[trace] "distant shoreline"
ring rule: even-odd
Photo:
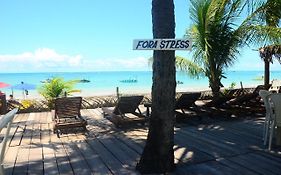
[[[71,95],[69,96],[80,96],[85,98],[104,97],[112,97],[117,96],[117,95],[116,91],[112,91],[110,92],[106,91],[102,92],[97,92],[83,91],[80,93],[74,93]],[[30,100],[44,100],[44,97],[39,94],[36,92],[37,93],[32,93],[27,96],[27,98],[23,98],[23,95],[15,96],[14,97],[15,99],[20,100],[25,100],[23,99]],[[179,89],[175,92],[179,93],[183,93],[202,92],[207,92],[205,91],[211,92],[211,89],[209,88],[202,89],[196,88],[190,88],[188,89]],[[141,91],[124,91],[124,90],[118,93],[121,95],[141,95],[139,94],[146,95],[150,95],[151,93],[151,91],[139,90]],[[244,89],[255,88],[255,86],[245,86]],[[6,93],[6,97],[7,99],[9,98],[9,94],[7,95]],[[236,89],[239,89],[240,87],[239,88],[237,87]]]

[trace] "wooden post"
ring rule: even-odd
[[[1,94],[0,97],[0,114],[5,114],[7,110],[6,95],[5,94]]]
[[[265,58],[264,63],[265,63],[264,72],[264,84],[265,86],[269,85],[270,77],[270,63],[269,58]]]
[[[117,99],[118,100],[120,96],[119,91],[119,87],[116,87],[116,91]]]

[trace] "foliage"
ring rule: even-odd
[[[33,107],[34,105],[34,101],[25,99],[26,100],[22,100],[21,103],[20,109],[24,109]]]
[[[187,72],[190,77],[197,78],[203,77],[205,75],[204,70],[205,69],[203,69],[199,66],[193,62],[189,60],[179,56],[176,56],[176,68],[182,71]]]
[[[269,5],[265,3],[257,3],[251,4],[251,11],[252,13],[239,24],[238,18],[242,16],[241,14],[245,12],[246,5],[250,1],[236,0],[191,0],[191,5],[190,12],[194,25],[186,32],[186,36],[191,37],[193,44],[193,61],[186,61],[191,64],[185,64],[191,68],[184,69],[193,75],[197,73],[193,71],[193,67],[197,67],[197,70],[201,70],[209,80],[209,84],[215,97],[219,95],[220,87],[223,87],[221,80],[224,76],[224,71],[235,63],[236,57],[239,53],[239,48],[243,46],[248,45],[251,43],[258,43],[266,39],[271,41],[276,40],[280,40],[281,32],[280,28],[277,28],[273,26],[265,26],[261,24],[259,17],[265,14],[261,12],[268,12]],[[184,62],[180,62],[183,68],[185,66]],[[280,9],[273,12],[279,13]],[[275,0],[278,4],[281,0]],[[276,22],[276,19],[271,21]]]
[[[259,0],[249,4],[251,5],[253,10],[252,11],[251,15],[248,16],[247,20],[245,20],[244,25],[248,27],[250,32],[248,33],[252,38],[254,44],[259,45],[263,45],[280,44],[281,34],[281,29],[279,28],[278,27],[280,22],[281,14],[281,0]]]
[[[224,70],[233,65],[236,59],[236,55],[239,53],[238,48],[241,45],[242,29],[241,32],[237,32],[240,28],[236,28],[234,23],[238,16],[242,13],[244,6],[242,5],[242,1],[238,0],[231,1],[223,0],[191,0],[191,7],[190,11],[191,17],[194,22],[193,27],[187,31],[186,35],[192,38],[193,44],[193,62],[203,69],[206,77],[208,77],[210,86],[215,96],[219,95],[219,90],[222,86],[221,80],[224,76]]]
[[[58,97],[65,96],[69,95],[75,92],[80,92],[80,90],[73,89],[78,82],[79,84],[79,80],[74,80],[66,81],[62,78],[58,77],[55,77],[51,79],[43,84],[38,90],[41,95],[47,100],[48,106],[48,107],[52,109],[53,107],[53,103],[54,99]]]
[[[193,62],[185,58],[178,56],[176,56],[175,63],[176,68],[181,71],[188,73],[188,74],[190,77],[199,79],[199,78],[204,76],[204,70],[196,64]],[[151,57],[148,59],[148,63],[150,67],[153,63],[153,57]]]
[[[232,82],[229,87],[230,89],[234,89],[236,85],[236,83],[234,82]]]
[[[223,91],[223,95],[227,95],[228,94],[230,90],[235,88],[236,84],[235,82],[232,82],[229,87],[230,88],[225,88]]]

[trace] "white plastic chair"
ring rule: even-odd
[[[274,79],[273,81],[272,79],[272,84],[269,90],[269,91],[278,93],[279,91],[280,93],[281,81],[281,80],[278,80]]]
[[[0,169],[0,175],[4,175],[5,174],[4,171],[3,162],[6,149],[6,145],[8,138],[12,121],[13,121],[13,119],[18,110],[18,108],[16,108],[14,109],[3,116],[1,116],[0,121],[0,132],[1,132],[3,128],[7,127],[5,132],[4,137],[0,145],[0,164],[1,162]]]
[[[268,96],[271,107],[271,114],[274,120],[273,121],[271,124],[270,128],[269,145],[268,149],[271,150],[272,140],[274,133],[275,128],[276,126],[281,127],[281,93],[273,93]]]
[[[270,124],[271,124],[273,120],[273,116],[272,118],[270,111],[270,106],[268,96],[272,93],[266,90],[261,90],[260,89],[259,94],[261,97],[264,103],[265,109],[266,109],[266,113],[263,129],[263,137],[264,145],[266,145],[268,137],[269,127],[270,129]]]

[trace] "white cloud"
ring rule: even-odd
[[[10,54],[0,55],[0,72],[28,72],[63,71],[103,71],[126,70],[149,70],[148,59],[144,57],[128,58],[84,58],[81,54],[75,55],[63,54],[59,53],[53,49],[47,48],[40,48],[32,52],[25,52],[18,54]]]
[[[13,63],[13,64],[25,66],[27,69],[30,68],[35,68],[39,69],[42,68],[46,69],[50,68],[71,67],[75,67],[80,66],[81,63],[83,58],[81,55],[76,55],[72,56],[72,55],[61,54],[56,52],[55,50],[47,48],[40,48],[32,52],[26,52],[18,54],[12,55],[0,55],[0,68],[5,66],[3,65],[5,65]]]

